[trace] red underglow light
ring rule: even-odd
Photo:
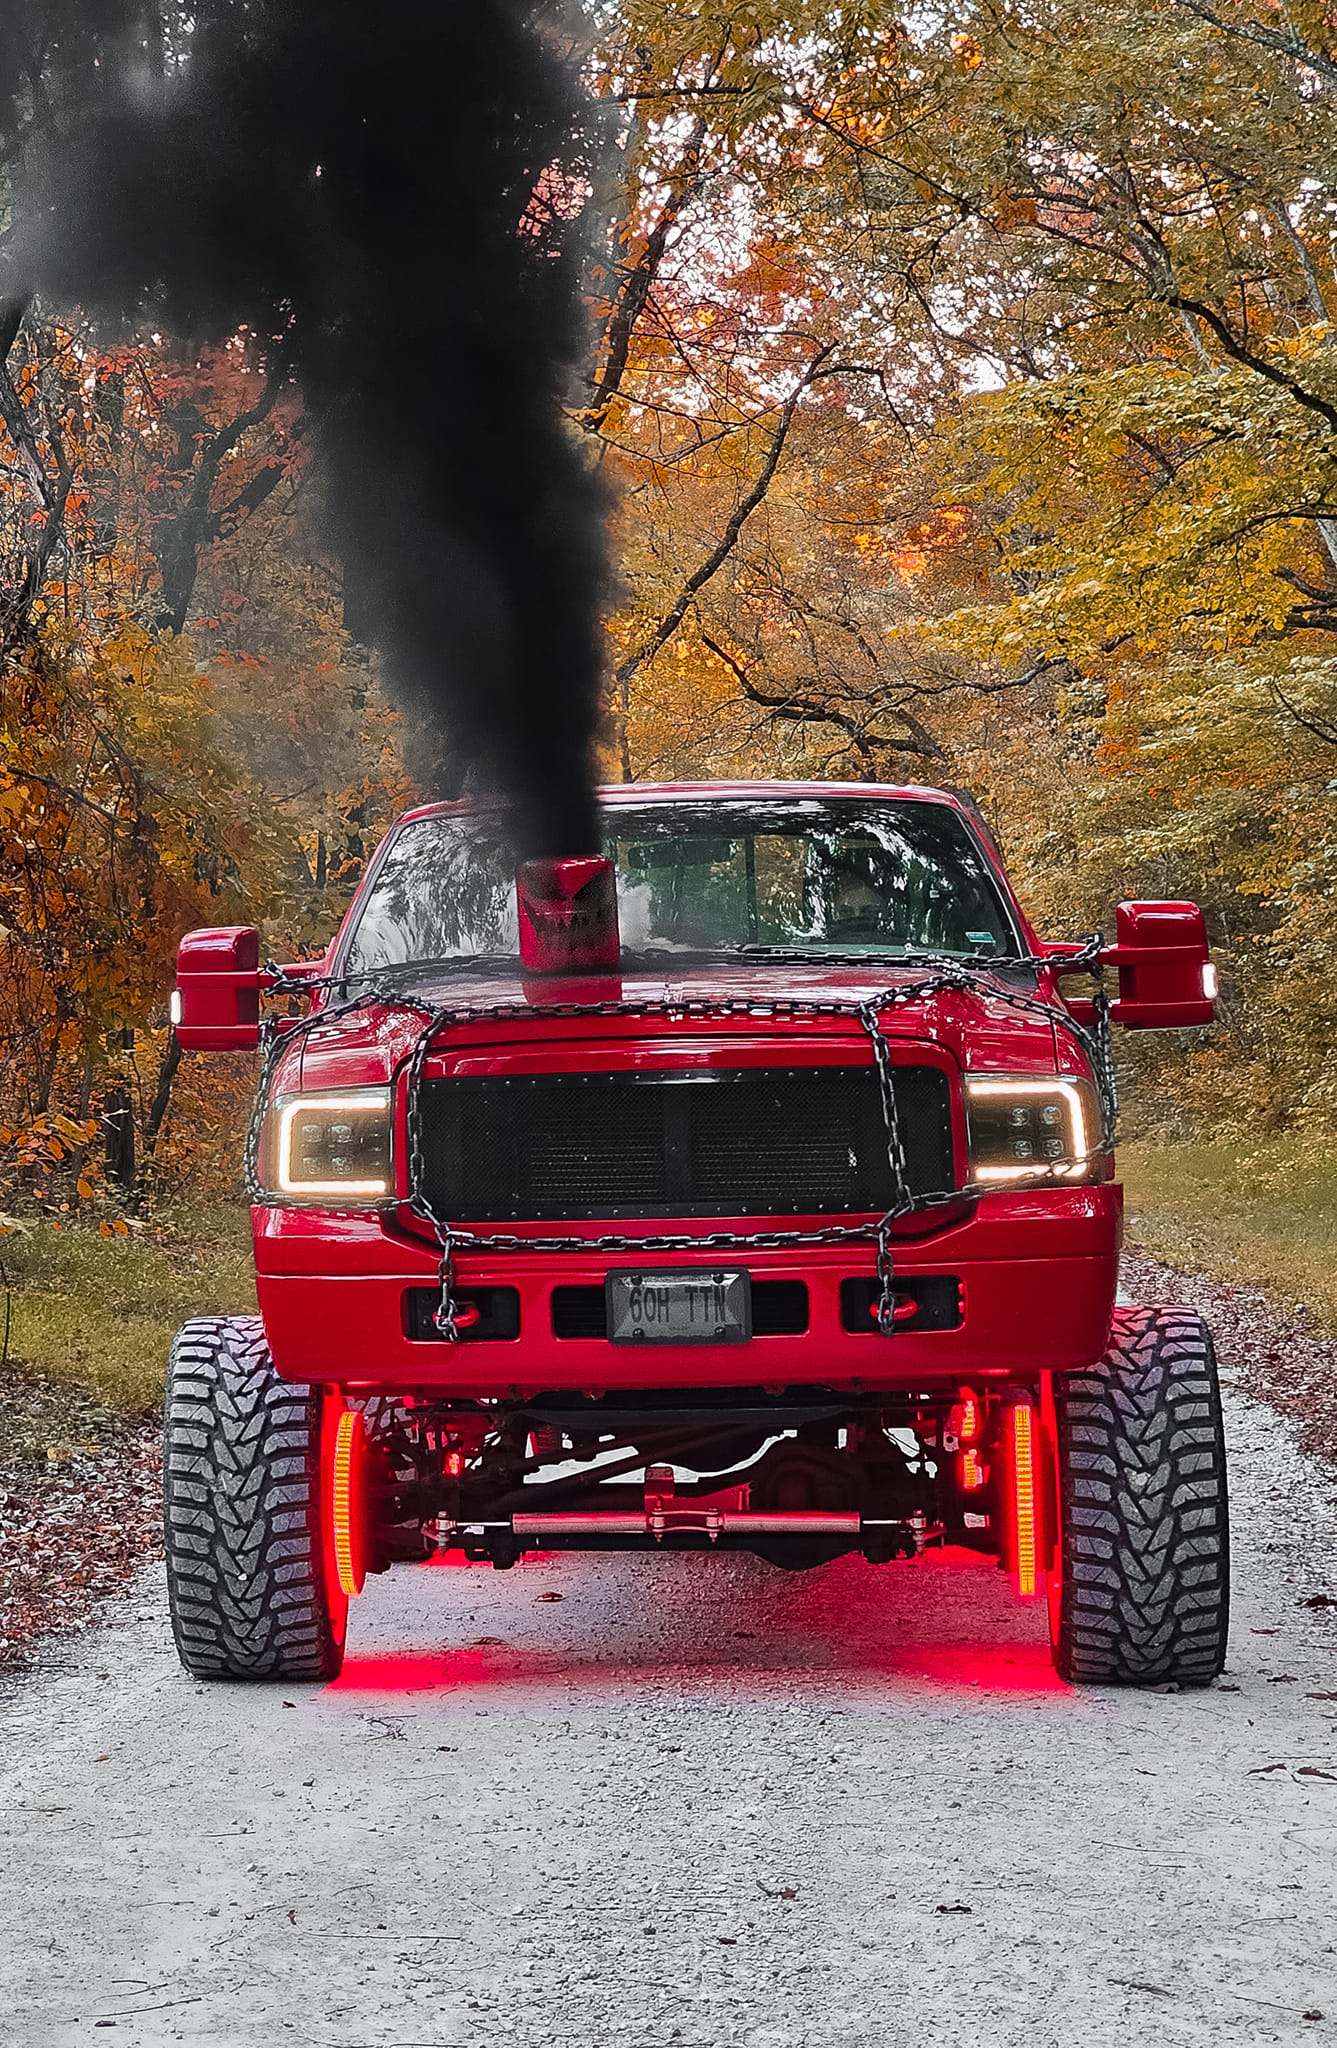
[[[332,1466],[332,1517],[335,1563],[340,1586],[350,1599],[360,1594],[364,1582],[358,1559],[354,1521],[355,1466],[361,1445],[363,1426],[360,1411],[346,1410],[339,1419]]]
[[[1015,1566],[1017,1589],[1021,1597],[1033,1597],[1036,1591],[1037,1561],[1037,1537],[1034,1414],[1029,1402],[1019,1402],[1011,1409],[1012,1457],[1014,1495]]]
[[[961,1457],[960,1483],[963,1491],[973,1491],[985,1486],[987,1479],[987,1469],[982,1465],[978,1451],[972,1447],[964,1450]]]
[[[831,1707],[901,1711],[913,1700],[934,1698],[985,1713],[1059,1700],[1087,1715],[1092,1711],[1058,1676],[1051,1664],[1043,1602],[1016,1598],[1010,1549],[1011,1474],[1003,1494],[1009,1526],[1008,1573],[997,1572],[994,1558],[963,1548],[929,1549],[917,1566],[889,1566],[875,1577],[861,1559],[847,1557],[803,1575],[702,1575],[693,1601],[663,1601],[651,1580],[580,1571],[569,1553],[555,1553],[537,1572],[532,1558],[497,1580],[488,1565],[468,1565],[460,1552],[437,1557],[426,1583],[406,1567],[401,1582],[414,1624],[402,1640],[377,1634],[377,1601],[342,1671],[323,1697],[354,1712],[367,1707],[370,1695],[417,1695],[426,1714],[505,1706],[546,1715],[581,1705],[630,1716],[668,1683],[675,1694],[706,1703],[773,1702],[778,1692]],[[492,1612],[467,1625],[479,1589],[439,1568],[450,1565],[486,1573]],[[538,1604],[534,1591],[565,1588],[564,1603]],[[1031,1414],[1037,1464],[1044,1451],[1038,1407]],[[1000,1456],[1011,1456],[1010,1414],[1003,1414]],[[1043,1543],[1044,1510],[1037,1476],[1037,1518]],[[616,1642],[610,1642],[610,1616],[617,1617]],[[489,1634],[468,1642],[481,1624]]]
[[[453,1479],[459,1477],[463,1472],[465,1460],[462,1452],[457,1450],[448,1452],[445,1461],[446,1475]]]

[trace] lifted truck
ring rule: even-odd
[[[1185,1309],[1116,1307],[1121,1191],[1113,1179],[1111,1025],[1181,1027],[1211,1022],[1215,989],[1200,910],[1178,902],[1120,904],[1116,940],[1041,944],[1017,903],[987,832],[957,798],[930,789],[762,782],[606,789],[603,857],[532,861],[515,870],[499,812],[460,803],[410,811],[388,832],[323,960],[264,968],[254,928],[195,931],[182,942],[172,1013],[184,1048],[266,1050],[248,1151],[260,1316],[192,1320],[174,1344],[166,1409],[166,1539],[173,1625],[183,1663],[199,1677],[323,1679],[341,1668],[350,1602],[369,1573],[452,1549],[503,1570],[533,1550],[753,1551],[778,1567],[806,1568],[854,1551],[878,1566],[947,1543],[997,1555],[1023,1598],[1047,1592],[1054,1664],[1073,1683],[1206,1685],[1221,1670],[1228,1622],[1226,1481],[1215,1363],[1206,1327]]]

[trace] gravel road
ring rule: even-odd
[[[1300,1425],[1231,1390],[1237,1600],[1231,1666],[1218,1688],[1195,1695],[1069,1691],[1051,1674],[1039,1605],[1020,1606],[990,1563],[958,1552],[880,1570],[849,1562],[790,1576],[748,1559],[540,1558],[508,1574],[444,1565],[374,1580],[356,1612],[346,1673],[330,1688],[200,1688],[175,1662],[156,1567],[109,1607],[102,1627],[52,1645],[34,1671],[0,1690],[0,2041],[15,2048],[64,2048],[103,2028],[126,2048],[181,2041],[219,2048],[498,2048],[1047,2048],[1337,2040],[1337,1480],[1298,1448]],[[1227,1382],[1245,1370],[1224,1343]]]

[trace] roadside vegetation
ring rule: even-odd
[[[66,1396],[87,1396],[112,1417],[131,1420],[157,1408],[162,1396],[167,1351],[176,1328],[191,1315],[206,1312],[247,1313],[255,1307],[247,1210],[220,1205],[186,1210],[165,1209],[133,1230],[103,1238],[94,1228],[58,1229],[45,1220],[0,1240],[0,1251],[9,1285],[9,1359],[45,1384],[52,1407],[68,1407]],[[3,1405],[0,1401],[0,1448],[3,1452]]]
[[[1208,1142],[1143,1140],[1120,1148],[1119,1164],[1126,1191],[1127,1244],[1180,1271],[1206,1273],[1227,1284],[1260,1289],[1285,1310],[1304,1306],[1322,1327],[1337,1333],[1337,1196],[1330,1161],[1294,1137]]]

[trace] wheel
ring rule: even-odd
[[[275,1372],[259,1317],[194,1319],[181,1329],[172,1346],[165,1409],[164,1478],[165,1542],[171,1619],[178,1652],[187,1671],[204,1678],[322,1680],[336,1676],[343,1660],[348,1604],[333,1549],[332,1476],[342,1405],[317,1387],[284,1382]]]
[[[1205,1686],[1218,1676],[1226,1653],[1229,1601],[1227,1486],[1220,1400],[1211,1335],[1198,1315],[1180,1308],[1116,1309],[1109,1350],[1092,1369],[1054,1377],[1053,1414],[1058,1506],[1055,1557],[1049,1585],[1051,1644],[1055,1666],[1064,1680],[1084,1684]]]

